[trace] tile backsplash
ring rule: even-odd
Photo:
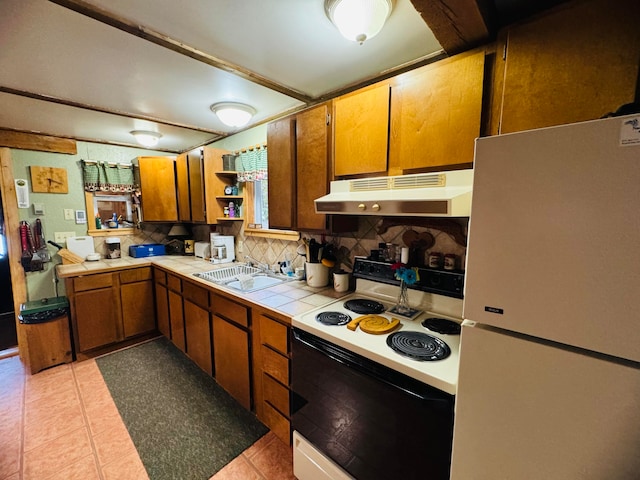
[[[403,240],[406,232],[411,230],[415,232],[414,237],[426,232],[433,236],[434,243],[431,248],[421,250],[425,257],[417,263],[427,264],[426,256],[432,251],[456,255],[458,268],[463,270],[465,263],[466,248],[458,244],[452,235],[438,229],[409,225],[392,225],[383,233],[378,233],[383,221],[381,217],[358,216],[358,231],[324,236],[302,232],[300,241],[290,241],[245,235],[241,222],[234,222],[227,226],[192,225],[191,230],[196,241],[208,241],[209,232],[217,230],[226,235],[234,235],[236,239],[236,260],[242,262],[246,254],[257,260],[271,265],[285,260],[288,255],[295,267],[303,267],[306,258],[297,254],[297,248],[304,243],[303,238],[314,238],[317,242],[325,241],[333,244],[338,261],[334,269],[342,268],[350,272],[354,256],[368,256],[372,250],[377,249],[379,243],[396,243],[399,248],[407,246]],[[135,235],[121,236],[122,255],[128,255],[129,245],[149,243],[166,243],[171,224],[145,224],[143,229],[136,231]],[[106,252],[105,237],[94,237],[95,251],[104,255]],[[465,236],[468,228],[468,219],[454,220],[459,223],[461,231]]]

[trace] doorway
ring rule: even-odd
[[[6,235],[6,229],[2,204],[0,200],[0,284],[9,288],[0,288],[0,351],[17,346],[17,336],[12,285]]]

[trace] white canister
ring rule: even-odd
[[[337,292],[345,292],[349,290],[350,276],[349,272],[336,272],[333,274],[334,280],[334,290]]]
[[[329,281],[329,268],[324,265],[320,263],[313,263],[305,262],[306,280],[308,285],[312,287],[323,287],[328,285]]]

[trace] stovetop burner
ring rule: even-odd
[[[316,321],[320,322],[321,324],[333,326],[339,326],[347,324],[351,321],[351,317],[345,313],[332,311],[327,311],[325,312],[321,312],[316,315]]]
[[[357,298],[346,301],[344,304],[344,308],[359,314],[376,314],[381,313],[385,311],[384,305],[379,302],[368,299]]]
[[[441,318],[435,317],[425,319],[422,323],[422,326],[434,332],[442,334],[446,334],[459,335],[461,331],[461,326],[457,323],[453,321]]]
[[[411,331],[403,331],[390,334],[387,338],[387,345],[400,354],[415,360],[424,361],[432,361],[446,359],[450,354],[450,350],[447,344],[439,338],[424,333]]]

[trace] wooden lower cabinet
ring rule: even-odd
[[[218,383],[242,405],[247,409],[251,410],[251,398],[249,332],[217,315],[213,315],[214,356],[215,362],[215,377]]]
[[[156,320],[155,316],[153,287],[151,269],[149,267],[122,272],[119,274],[120,280],[120,289],[122,320],[125,339],[138,335],[151,332],[156,329]]]
[[[268,313],[254,310],[254,337],[253,341],[254,353],[254,366],[256,414],[281,440],[289,445],[291,441],[290,410],[291,397],[290,388],[290,319],[283,317],[277,317]]]
[[[83,352],[116,342],[122,338],[118,323],[118,312],[115,306],[115,295],[112,288],[103,288],[77,293],[74,298],[75,308],[73,315],[77,340],[76,345],[77,351]]]
[[[213,375],[212,353],[211,349],[212,343],[212,336],[210,315],[209,311],[188,300],[184,300],[184,316],[186,343],[186,353],[197,365],[210,375]]]
[[[185,328],[183,308],[183,302],[181,294],[169,289],[168,293],[169,315],[171,336],[170,338],[174,345],[184,352],[186,352],[185,332]]]
[[[156,319],[157,327],[161,334],[170,339],[171,337],[169,314],[168,291],[166,286],[156,282],[154,286],[155,291],[156,311]]]
[[[156,329],[155,311],[150,267],[142,267],[114,273],[103,273],[67,278],[65,285],[70,302],[74,341],[75,352],[85,352],[117,343],[133,337],[152,332]]]
[[[215,369],[215,377],[218,383],[242,405],[250,411],[252,404],[252,388],[250,363],[251,353],[250,328],[250,308],[244,305],[217,294],[211,294],[211,301],[213,314],[213,345]]]

